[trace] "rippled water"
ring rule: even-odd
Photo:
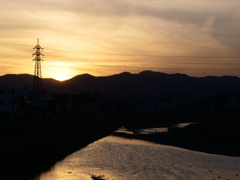
[[[159,180],[163,179],[170,180],[188,180],[198,180],[227,178],[238,180],[240,175],[240,158],[215,155],[192,151],[174,147],[161,145],[139,140],[131,140],[112,136],[108,136],[91,144],[84,148],[68,156],[63,161],[59,162],[49,171],[42,174],[39,178],[39,180],[91,180],[91,175],[104,175],[105,179],[112,180]]]

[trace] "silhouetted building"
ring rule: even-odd
[[[0,119],[7,119],[11,118],[12,114],[13,107],[12,100],[13,95],[12,92],[12,88],[8,87],[0,87]]]
[[[52,94],[52,96],[54,100],[52,103],[53,104],[48,104],[52,111],[55,112],[59,112],[64,113],[70,111],[71,108],[72,110],[72,104],[70,99],[70,95],[69,94],[61,93],[54,93],[56,94]]]

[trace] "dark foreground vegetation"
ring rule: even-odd
[[[25,118],[5,121],[0,122],[0,141],[1,145],[0,152],[0,179],[17,180],[28,180],[40,173],[47,170],[57,162],[61,160],[70,154],[101,138],[111,134],[115,130],[124,125],[130,127],[137,124],[153,124],[157,126],[159,124],[171,124],[179,122],[200,122],[204,121],[208,122],[214,120],[217,125],[219,122],[234,119],[239,119],[239,115],[224,113],[212,113],[204,112],[200,113],[174,112],[149,113],[143,112],[134,112],[128,113],[110,113],[91,116],[84,116],[80,114],[65,114],[50,116]],[[179,130],[172,128],[173,131],[177,132]],[[233,138],[229,136],[228,138]]]
[[[215,120],[198,123],[189,125],[183,128],[175,127],[177,126],[169,127],[169,132],[175,133],[179,135],[190,136],[194,137],[200,140],[207,140],[220,142],[238,145],[240,146],[240,119],[231,119],[227,120]]]
[[[0,179],[17,180],[28,180],[41,172],[49,169],[54,164],[73,152],[76,151],[94,141],[110,134],[121,125],[116,121],[114,121],[110,115],[107,117],[102,118],[101,116],[90,117],[83,119],[68,115],[60,115],[62,116],[41,117],[37,117],[17,120],[9,122],[2,122],[1,127],[1,132],[2,136],[1,140],[0,159]]]

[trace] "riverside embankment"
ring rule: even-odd
[[[21,122],[11,122],[12,126],[13,135],[10,134],[6,137],[1,139],[0,160],[0,179],[17,180],[27,180],[33,177],[37,174],[49,169],[54,164],[73,152],[85,146],[94,141],[110,134],[120,126],[120,122],[112,119],[110,115],[102,117],[98,116],[85,118],[86,119],[79,119],[75,117],[72,120],[70,116],[62,115],[64,116],[44,117],[48,119],[40,118],[30,118],[26,120],[22,119],[18,120]],[[24,126],[28,126],[23,130]],[[19,127],[15,126],[19,124]],[[9,122],[4,124],[9,124]]]
[[[161,113],[145,113],[135,112],[133,113],[112,113],[97,115],[89,117],[85,117],[78,115],[63,115],[43,117],[37,117],[4,122],[1,122],[1,136],[0,140],[1,145],[0,154],[0,179],[17,180],[28,180],[43,171],[47,170],[57,162],[63,159],[70,154],[103,137],[107,136],[123,125],[130,125],[151,123],[156,124],[160,123],[188,122],[214,119],[223,119],[229,116],[219,113],[211,114],[213,113],[188,113],[184,112],[176,113],[171,112]]]
[[[147,129],[138,129],[139,131],[134,130],[135,136],[134,133],[131,139],[113,136],[108,136],[96,141],[81,149],[71,154],[61,161],[55,164],[49,171],[44,173],[39,177],[33,180],[91,180],[95,179],[102,180],[167,180],[204,180],[223,179],[240,180],[240,158],[227,156],[217,155],[188,150],[170,145],[165,145],[154,142],[154,136],[157,136],[156,132],[163,133],[161,128],[155,129],[145,128]],[[152,138],[148,137],[148,140],[145,140],[147,135],[151,135]],[[162,136],[159,140],[163,142],[162,139],[167,137]],[[126,134],[132,134],[129,130]],[[136,135],[139,139],[134,139]]]

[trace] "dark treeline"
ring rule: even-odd
[[[213,94],[220,90],[227,93],[234,93],[239,92],[240,86],[240,78],[233,76],[227,76],[217,77],[213,76],[199,77],[191,77],[185,74],[169,74],[158,72],[148,71],[144,71],[137,74],[133,74],[126,72],[121,73],[110,76],[102,77],[96,77],[89,74],[84,74],[76,76],[68,80],[62,82],[52,79],[47,78],[43,79],[44,87],[48,94],[57,93],[64,93],[73,94],[87,92],[103,91],[106,94],[114,94],[123,96],[144,93],[169,92],[183,92],[191,94],[197,94],[202,95]],[[32,83],[33,76],[27,74],[13,75],[9,74],[9,75],[0,76],[0,82],[1,86],[10,86],[16,88],[23,88],[24,84],[27,87],[31,87]]]

